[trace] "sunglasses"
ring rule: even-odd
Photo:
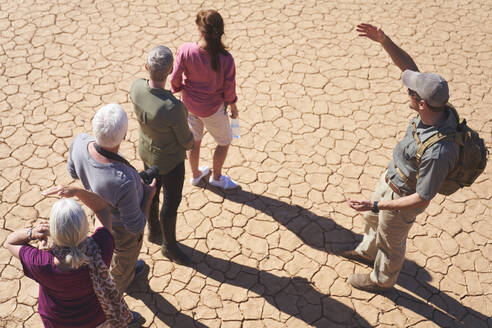
[[[408,95],[413,97],[416,98],[417,101],[420,101],[421,99],[421,98],[414,90],[408,89],[407,88]]]

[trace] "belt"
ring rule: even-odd
[[[395,184],[393,184],[388,175],[386,173],[385,180],[388,185],[394,192],[400,196],[405,196],[405,192],[404,194]]]

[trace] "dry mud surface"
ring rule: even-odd
[[[491,164],[474,185],[446,198],[438,195],[412,228],[407,247],[407,259],[397,285],[389,293],[375,295],[351,289],[346,280],[352,272],[367,272],[371,269],[330,254],[332,245],[353,243],[361,238],[362,217],[346,205],[343,197],[369,197],[414,112],[408,108],[408,97],[400,79],[401,74],[378,44],[357,36],[354,25],[363,21],[379,26],[414,57],[421,70],[438,72],[450,82],[451,101],[488,143],[492,146],[492,2],[487,0],[419,1],[299,1],[279,0],[181,1],[69,0],[51,1],[5,0],[0,3],[0,243],[10,232],[47,217],[54,198],[44,199],[39,192],[56,184],[80,183],[71,179],[66,170],[68,147],[76,134],[91,131],[90,119],[102,104],[119,102],[130,116],[129,132],[121,151],[136,167],[143,167],[136,153],[138,126],[127,94],[133,79],[146,76],[143,64],[150,48],[162,43],[175,51],[181,43],[198,39],[194,18],[199,8],[217,8],[226,21],[226,43],[235,59],[242,137],[233,143],[224,170],[241,184],[242,190],[224,193],[214,189],[185,186],[178,221],[178,237],[196,264],[194,269],[177,265],[162,257],[157,246],[144,242],[141,256],[150,266],[149,281],[137,283],[126,298],[131,308],[140,312],[147,320],[146,327],[471,327],[492,327],[492,291]],[[0,252],[0,327],[42,327],[37,308],[37,284],[23,275],[21,264],[2,248]],[[214,144],[210,135],[205,136],[201,163],[210,165]]]

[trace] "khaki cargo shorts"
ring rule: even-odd
[[[230,144],[232,140],[232,133],[229,118],[227,114],[225,105],[223,104],[215,113],[208,117],[200,117],[193,115],[190,113],[188,117],[188,123],[191,131],[193,135],[195,141],[202,140],[203,136],[204,126],[215,140],[219,146],[226,146]]]

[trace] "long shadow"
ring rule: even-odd
[[[282,312],[295,317],[314,327],[372,327],[369,323],[354,310],[326,295],[320,293],[304,278],[296,277],[292,278],[280,277],[268,272],[219,258],[181,244],[180,246],[185,253],[191,257],[194,264],[193,268],[204,275],[219,282],[240,287],[253,292],[261,297],[267,302]],[[238,306],[237,311],[241,311]],[[228,318],[220,318],[226,320]]]
[[[339,225],[330,218],[320,216],[298,205],[292,205],[267,196],[255,194],[238,188],[232,191],[225,191],[206,184],[204,188],[228,200],[249,206],[270,216],[298,236],[308,246],[330,253],[333,244],[355,244],[361,240],[362,236],[351,231]],[[485,315],[463,305],[445,293],[427,283],[431,278],[430,274],[424,269],[412,261],[406,260],[397,284],[427,301],[426,303],[402,290],[394,288],[388,292],[382,294],[396,304],[404,307],[432,321],[440,327],[492,327],[492,319]]]
[[[426,270],[412,261],[406,260],[397,282],[398,285],[411,292],[430,303],[430,305],[400,289],[395,288],[389,292],[383,295],[397,304],[403,306],[412,311],[432,321],[440,327],[465,327],[482,328],[492,327],[492,319],[489,317],[469,307],[463,305],[458,301],[427,282],[433,279]]]
[[[247,205],[272,217],[278,222],[298,236],[305,244],[316,249],[330,253],[332,245],[349,244],[354,244],[362,241],[362,235],[353,232],[339,225],[330,218],[320,216],[298,205],[292,205],[270,197],[245,191],[240,188],[231,191],[227,191],[205,184],[204,188],[230,201]]]
[[[207,328],[209,327],[180,312],[160,294],[152,290],[148,283],[148,279],[140,279],[140,280],[132,283],[127,291],[127,294],[142,301],[163,323],[170,327],[188,327]]]

